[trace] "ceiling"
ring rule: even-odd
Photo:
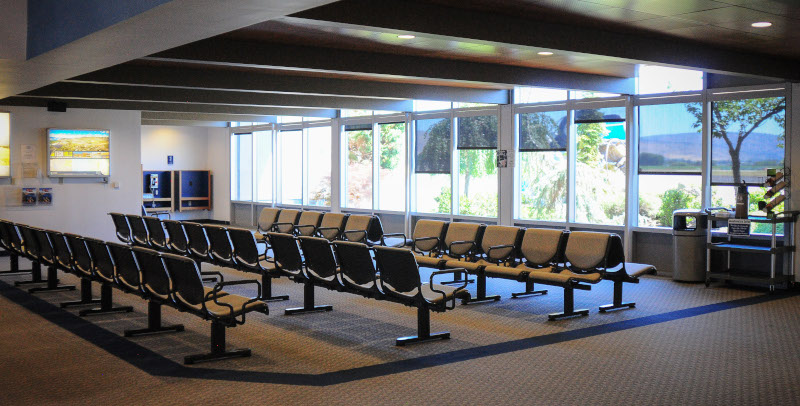
[[[142,110],[143,124],[224,121],[259,121],[273,115],[335,116],[337,108],[409,111],[412,99],[445,100],[507,104],[511,87],[525,85],[631,93],[637,64],[644,63],[700,69],[710,73],[710,85],[759,83],[800,79],[800,2],[785,0],[758,1],[750,0],[476,0],[468,2],[453,0],[388,2],[345,0],[274,18],[249,26],[154,53],[0,100],[0,104],[43,106],[50,100],[63,100],[71,107]],[[755,21],[770,21],[772,27],[760,29],[749,26]],[[401,34],[412,34],[414,39],[397,38]]]

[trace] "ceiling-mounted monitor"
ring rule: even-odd
[[[0,178],[10,177],[10,113],[6,112],[0,112]]]
[[[108,177],[110,173],[110,130],[83,129],[47,129],[47,161],[48,177]]]

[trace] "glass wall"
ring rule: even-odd
[[[577,143],[576,150],[575,198],[575,221],[581,223],[615,225],[623,225],[625,216],[626,180],[625,167],[627,154],[625,120],[625,107],[619,107],[577,110],[573,113]]]
[[[380,135],[379,155],[380,159],[379,166],[378,199],[378,204],[376,208],[380,210],[405,211],[406,193],[405,180],[407,176],[406,167],[407,156],[406,149],[406,122],[378,123],[378,131]]]
[[[259,202],[273,202],[273,160],[272,147],[273,149],[272,131],[258,131],[253,133],[254,139],[255,161],[256,196],[255,200]]]
[[[278,134],[278,146],[280,167],[280,172],[279,183],[281,196],[280,203],[284,204],[299,205],[303,205],[303,155],[302,130],[293,130],[291,131],[280,131]]]
[[[253,197],[253,133],[233,133],[231,137],[231,200],[250,201]]]
[[[659,104],[638,107],[639,155],[638,159],[639,187],[639,226],[672,227],[672,211],[684,208],[696,209],[702,207],[702,183],[701,179],[702,165],[702,102]]]
[[[324,126],[320,127],[312,127],[305,129],[308,148],[306,164],[308,192],[307,190],[308,201],[308,205],[330,207],[331,205],[331,188],[332,184],[331,179],[331,126]]]
[[[567,110],[524,113],[517,115],[518,141],[519,148],[518,161],[518,200],[517,217],[521,219],[555,221],[567,221],[567,173],[568,117]]]
[[[422,213],[450,213],[452,204],[451,167],[451,139],[452,127],[450,118],[415,119],[415,187],[415,211]]]
[[[346,165],[345,176],[346,186],[345,191],[346,195],[345,206],[349,208],[372,209],[373,185],[373,133],[371,124],[364,124],[360,125],[346,125],[343,132],[347,147],[346,154]]]
[[[497,145],[498,141],[498,119],[497,114],[483,115],[456,118],[457,125],[458,183],[459,196],[457,214],[487,217],[496,217],[498,213]]]

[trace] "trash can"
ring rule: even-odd
[[[674,210],[673,217],[673,279],[678,281],[695,282],[705,281],[706,260],[707,218],[707,214],[699,210],[688,209]]]

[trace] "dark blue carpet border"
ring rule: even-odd
[[[8,299],[145,372],[155,376],[307,386],[327,386],[384,376],[472,360],[591,337],[753,305],[794,296],[794,293],[761,295],[674,311],[556,333],[498,343],[356,368],[319,374],[308,374],[250,371],[188,367],[173,361],[57,306],[0,280],[0,294]]]

